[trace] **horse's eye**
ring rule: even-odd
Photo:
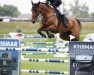
[[[37,11],[37,9],[31,9],[31,11]]]

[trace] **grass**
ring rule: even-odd
[[[22,33],[27,34],[37,34],[37,30],[40,26],[40,24],[39,23],[33,24],[29,22],[12,22],[8,23],[0,22],[0,34],[8,34],[10,32],[15,32],[16,27],[18,26],[22,28],[23,29]],[[34,69],[32,70],[36,69],[37,71],[37,69],[46,70],[57,70],[64,71],[68,71],[68,64],[64,63],[66,64],[62,63],[53,63],[39,62],[27,62],[23,61],[25,62],[21,62],[21,68],[24,69]],[[90,33],[94,33],[94,22],[85,22],[87,23],[82,23],[82,28],[81,32],[80,41],[82,41],[83,40],[85,36],[83,36]],[[63,59],[61,60],[65,59],[69,59],[67,58],[53,58],[55,57],[51,54],[47,54],[49,55],[26,55],[25,58],[34,58],[49,59]],[[36,42],[40,40],[41,39],[25,39],[22,41],[27,42]],[[46,42],[51,41],[52,42],[56,40],[54,39],[42,39],[42,41],[48,41]],[[32,75],[28,73],[27,73],[21,73],[21,75]],[[31,74],[33,75],[45,75],[47,74]]]
[[[16,27],[18,26],[22,28],[23,30],[21,31],[25,34],[33,34],[37,33],[37,29],[40,27],[40,23],[33,24],[29,22],[7,22],[9,23],[4,22],[0,22],[0,34],[8,34],[10,32],[15,32]],[[84,23],[83,21],[82,25],[82,29],[81,34],[84,34],[93,33],[94,23],[94,22],[86,22]]]
[[[17,26],[23,29],[22,32],[26,34],[33,34],[38,33],[35,31],[39,28],[39,24],[37,22],[36,25],[33,24],[29,22],[10,22],[6,23],[4,22],[0,22],[0,34],[8,34],[10,32],[16,32],[16,28]]]
[[[91,33],[94,33],[94,22],[83,22],[82,25],[82,29],[81,34],[84,35]]]
[[[16,28],[17,26],[23,29],[22,32],[22,33],[27,34],[37,34],[37,30],[40,26],[40,23],[33,24],[29,22],[6,22],[8,23],[4,22],[0,22],[0,34],[8,34],[10,32],[16,32]],[[83,22],[82,25],[81,35],[85,35],[90,33],[94,33],[94,22]],[[80,41],[82,41],[85,36],[80,36]],[[52,40],[51,38],[50,42]]]

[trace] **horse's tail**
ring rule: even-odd
[[[76,18],[75,18],[78,23],[80,26],[81,29],[81,22]]]
[[[81,30],[81,22],[76,18],[75,18],[78,23],[80,27]],[[78,41],[80,38],[81,37],[78,37]]]

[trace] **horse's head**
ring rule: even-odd
[[[36,3],[31,2],[32,4],[32,10],[31,8],[32,16],[32,21],[31,19],[32,23],[35,23],[40,13],[38,6],[39,6],[40,2]]]

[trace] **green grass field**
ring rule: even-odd
[[[16,28],[18,25],[21,29],[22,27],[22,33],[27,34],[37,34],[37,30],[40,26],[40,23],[33,24],[29,22],[7,22],[9,23],[0,22],[0,34],[8,34],[10,32],[16,32]],[[88,33],[93,33],[94,31],[93,27],[94,29],[94,22],[84,22],[86,23],[82,23],[82,28],[81,32],[80,41],[82,41],[84,37],[85,36],[81,36],[83,35],[90,34]]]
[[[21,63],[21,67],[22,69],[32,69],[32,70],[58,70],[58,71],[67,71],[68,70],[68,64],[67,63],[64,64],[64,63],[49,63],[49,62],[23,62]],[[48,55],[31,55],[31,56],[29,55],[29,56],[25,56],[25,59],[27,57],[27,58],[41,58],[41,59],[68,59],[68,58],[54,58],[52,54],[48,54]],[[31,75],[28,73],[28,74],[25,73],[21,73],[21,75]],[[46,75],[46,74],[39,74],[39,75]],[[35,75],[34,73],[33,75]],[[29,65],[29,66],[26,66]],[[32,75],[32,74],[31,74]]]
[[[0,34],[8,34],[10,32],[15,32],[16,27],[18,26],[23,29],[22,33],[27,34],[37,34],[37,30],[40,26],[40,24],[38,23],[34,24],[27,22],[12,22],[8,23],[0,22]],[[39,62],[23,62],[25,61],[21,62],[21,69],[26,69],[41,70],[57,70],[64,71],[68,71],[68,64],[66,63],[53,63]],[[87,23],[82,23],[82,28],[81,32],[80,41],[82,41],[86,34],[93,33],[94,33],[94,22],[85,22]],[[63,59],[61,60],[65,59],[69,59],[67,58],[53,58],[55,57],[51,54],[47,54],[49,55],[28,55],[24,57],[27,58],[34,58],[49,59]],[[47,75],[45,74],[33,74],[25,73],[21,73],[21,75]],[[22,40],[26,42],[27,41],[31,42],[34,41],[38,41],[35,39],[36,40],[32,39],[25,39],[27,40]],[[55,41],[55,39],[44,39],[46,40],[42,40],[45,41]]]

